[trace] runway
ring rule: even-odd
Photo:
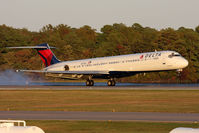
[[[172,86],[173,85],[168,85],[162,84],[164,85],[154,84],[156,85],[150,84],[132,85],[127,86],[129,85],[107,86],[83,86],[85,85],[78,86],[64,85],[57,84],[53,85],[16,85],[0,85],[0,90],[199,90],[199,88],[198,84],[194,85],[184,84],[186,85],[181,84]]]
[[[179,113],[158,113],[138,112],[73,112],[55,111],[0,111],[0,119],[6,119],[35,120],[75,120],[102,121],[138,121],[163,122],[199,122],[199,114]]]

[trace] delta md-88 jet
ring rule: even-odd
[[[12,47],[9,48],[32,48],[36,49],[46,67],[41,70],[17,70],[23,72],[44,73],[49,76],[71,79],[78,79],[82,78],[86,79],[86,86],[93,86],[94,84],[93,79],[98,78],[108,79],[107,86],[115,86],[116,82],[115,83],[115,78],[119,78],[134,75],[140,73],[155,72],[175,70],[181,70],[188,66],[188,61],[184,58],[177,52],[173,51],[159,51],[143,53],[132,54],[115,56],[86,59],[81,60],[67,61],[62,61],[58,60],[50,49],[49,45],[46,43],[35,46]]]

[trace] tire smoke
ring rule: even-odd
[[[18,73],[13,70],[6,70],[2,72],[0,72],[0,85],[28,85],[30,81],[31,81],[29,77],[24,75],[23,73]]]

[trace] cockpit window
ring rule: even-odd
[[[171,54],[167,57],[171,58],[175,56],[181,56],[181,55],[177,53],[173,53]]]
[[[174,55],[174,53],[173,53],[168,56],[170,58],[172,58]]]

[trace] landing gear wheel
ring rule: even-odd
[[[112,86],[112,81],[110,80],[108,80],[107,84],[108,86]]]
[[[180,84],[182,81],[182,71],[178,71],[178,77]]]
[[[94,81],[92,80],[87,80],[86,82],[86,86],[93,86],[94,85]]]
[[[89,86],[90,83],[88,79],[86,82],[86,86]]]
[[[108,80],[107,85],[110,86],[115,86],[116,82],[113,80]]]
[[[112,80],[112,86],[115,86],[116,83],[115,80]]]
[[[92,80],[90,80],[90,86],[94,86],[94,81]]]

